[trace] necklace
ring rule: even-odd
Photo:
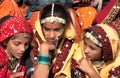
[[[14,57],[12,57],[8,54],[7,50],[5,50],[8,57],[8,67],[10,71],[16,71],[20,65],[20,60]],[[17,68],[16,69],[16,67],[17,67]]]
[[[96,67],[99,72],[102,68],[103,63],[104,65],[104,61],[93,61],[93,63]]]

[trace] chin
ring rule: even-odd
[[[21,56],[16,56],[17,59],[21,59],[23,57]]]

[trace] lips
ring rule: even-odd
[[[17,55],[20,59],[23,55],[23,53],[18,53]]]
[[[53,44],[57,43],[56,42],[56,40],[49,40],[47,41]]]
[[[86,56],[86,57],[89,61],[91,58],[91,56],[87,55]]]

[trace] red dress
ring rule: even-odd
[[[10,78],[10,76],[12,73],[8,68],[8,58],[2,46],[0,46],[0,58],[1,56],[0,61],[0,78]],[[25,70],[25,67],[23,63],[21,63],[20,68],[17,70],[25,72],[26,68]],[[23,77],[18,77],[21,78],[26,78],[26,76],[21,76]]]

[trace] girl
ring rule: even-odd
[[[69,16],[68,11],[68,10],[61,5],[60,4],[52,3],[51,3],[42,8],[42,10],[40,10],[40,16],[38,20],[36,21],[35,32],[35,40],[38,43],[34,42],[34,46],[35,45],[30,55],[30,58],[26,61],[27,69],[28,67],[27,73],[29,76],[32,75],[33,70],[34,72],[34,78],[51,78],[56,77],[56,78],[60,76],[65,78],[66,77],[70,78],[70,72],[68,72],[70,68],[70,60],[72,56],[78,47],[78,44],[75,42],[74,41],[75,35],[79,34],[77,35],[81,36],[80,35],[81,30],[78,21],[76,20],[70,19],[72,18],[75,18],[72,12],[69,14],[71,14],[71,18]],[[78,31],[78,32],[73,31],[75,26]],[[81,55],[80,52],[78,52],[78,55]],[[78,22],[76,23],[72,22],[74,21]],[[31,61],[32,59],[32,63],[30,63]],[[35,66],[35,71],[34,69]],[[71,10],[70,8],[69,10]],[[75,57],[77,57],[76,55]],[[49,57],[50,56],[52,57]],[[43,59],[44,58],[46,59]],[[42,67],[43,66],[45,67]]]
[[[119,78],[120,76],[120,61],[119,63],[120,57],[120,43],[119,36],[116,30],[118,30],[114,27],[109,26],[111,25],[102,24],[98,24],[98,25],[90,27],[91,28],[86,29],[83,35],[83,45],[81,42],[83,49],[81,51],[83,52],[84,56],[84,57],[77,62],[78,66],[77,64],[78,69],[79,69],[83,72],[82,76],[80,72],[76,74],[77,71],[72,70],[75,72],[71,74],[73,74],[76,75],[72,78],[81,78],[81,76],[85,78],[89,77],[90,78]]]
[[[24,64],[22,58],[22,57],[29,46],[32,39],[32,32],[30,24],[23,19],[21,18],[9,16],[7,16],[3,17],[0,21],[0,55],[1,59],[0,60],[0,78],[23,78],[27,77],[25,75],[25,69]]]

